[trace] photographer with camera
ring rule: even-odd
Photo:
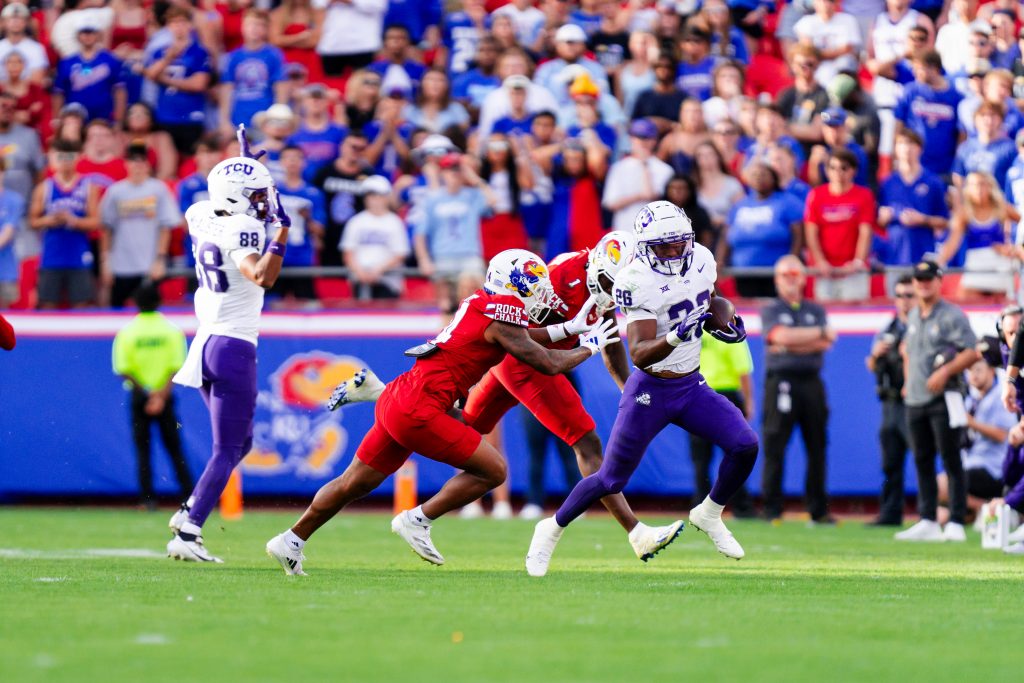
[[[882,453],[882,469],[884,477],[880,499],[879,514],[870,524],[874,526],[901,526],[905,502],[904,471],[906,454],[909,447],[909,436],[902,392],[904,384],[904,370],[900,347],[906,332],[908,315],[916,300],[910,274],[899,277],[894,289],[895,314],[891,321],[875,336],[870,354],[866,359],[867,368],[875,375],[877,395],[882,404],[882,422],[879,434]]]

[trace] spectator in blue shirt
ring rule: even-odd
[[[156,49],[146,64],[145,76],[158,85],[157,105],[155,109],[156,122],[169,133],[179,153],[188,154],[195,142],[203,133],[205,128],[207,92],[211,82],[212,67],[209,53],[194,39],[192,18],[190,10],[172,5],[165,14],[166,27],[171,38],[170,45]]]
[[[743,32],[734,25],[728,4],[723,0],[705,0],[700,13],[706,20],[711,33],[711,53],[719,58],[739,61],[743,64],[749,64],[750,58],[749,52]]]
[[[886,231],[886,238],[875,244],[873,250],[883,263],[890,265],[910,265],[920,262],[926,253],[934,253],[936,249],[935,231],[947,227],[950,214],[946,199],[947,187],[939,177],[921,166],[923,142],[916,132],[904,128],[896,134],[894,145],[894,170],[879,188],[878,226]]]
[[[314,254],[321,248],[326,220],[326,201],[323,192],[307,183],[303,178],[305,161],[303,152],[298,146],[288,145],[280,153],[280,164],[284,177],[277,183],[282,205],[292,220],[288,238],[288,249],[284,259],[284,267],[308,267],[315,265]],[[306,276],[281,277],[273,289],[274,294],[284,296],[291,295],[300,300],[312,300],[316,298],[312,277]]]
[[[983,101],[989,102],[1000,105],[1004,110],[1005,114],[1001,129],[1007,138],[1014,139],[1017,134],[1024,126],[1024,115],[1018,107],[1013,95],[1014,85],[1014,74],[1004,69],[995,69],[987,73],[981,81],[979,94],[962,101],[958,108],[958,116],[961,130],[969,136],[975,134],[974,119],[974,113]]]
[[[560,105],[567,105],[570,101],[569,85],[572,79],[566,77],[565,70],[570,66],[580,66],[603,93],[608,93],[610,89],[608,79],[604,69],[598,62],[586,57],[586,34],[580,26],[573,24],[565,24],[555,32],[555,58],[545,62],[536,69],[533,81],[549,91]],[[578,71],[575,76],[579,76]]]
[[[1017,155],[1014,143],[1001,133],[1004,117],[1003,106],[985,101],[975,110],[974,119],[976,134],[965,141],[958,147],[952,170],[954,184],[962,189],[963,181],[969,173],[977,171],[988,173],[994,177],[999,188],[1004,186],[1007,173]]]
[[[374,172],[387,178],[394,177],[400,166],[409,155],[413,126],[404,120],[402,113],[411,94],[409,91],[392,91],[378,102],[374,119],[363,127],[363,132],[370,143],[364,154],[365,160],[374,167]]]
[[[78,41],[81,48],[77,54],[63,59],[58,63],[56,75],[53,84],[53,111],[59,111],[67,103],[79,103],[87,110],[89,119],[99,118],[118,123],[123,119],[126,106],[126,92],[124,88],[122,64],[113,54],[100,46],[100,34],[96,27],[87,24],[78,29]]]
[[[3,158],[0,156],[0,308],[4,308],[19,298],[18,286],[20,271],[20,263],[14,249],[16,236],[21,229],[25,216],[26,205],[22,196],[12,190],[4,188],[3,179],[5,167]]]
[[[417,129],[421,129],[434,133],[452,135],[452,129],[467,130],[470,123],[470,116],[461,103],[451,100],[450,85],[446,74],[440,70],[432,70],[423,75],[422,86],[414,101],[404,106],[401,118]]]
[[[527,107],[527,94],[531,79],[523,75],[513,75],[506,78],[502,85],[508,92],[510,107],[508,114],[496,120],[492,128],[492,133],[499,133],[507,135],[518,135],[530,132],[532,116]]]
[[[410,59],[410,36],[407,28],[400,25],[393,25],[385,29],[383,40],[383,48],[379,59],[371,63],[367,68],[380,76],[385,87],[401,84],[405,85],[414,92],[418,92],[423,75],[426,71],[426,67],[420,62]]]
[[[463,0],[464,11],[448,14],[444,19],[442,38],[448,71],[452,78],[468,70],[476,53],[478,43],[490,30],[490,18],[484,5],[484,0]]]
[[[576,25],[582,28],[587,37],[592,35],[597,32],[600,27],[602,16],[600,10],[600,6],[603,0],[580,0],[579,7],[570,13],[568,21],[572,24]]]
[[[749,194],[732,207],[724,228],[724,239],[719,240],[718,261],[737,268],[772,267],[783,255],[800,253],[802,238],[802,223],[804,207],[794,196],[780,189],[776,172],[765,161],[754,161],[746,168],[745,179],[751,189]],[[740,295],[750,297],[763,297],[774,296],[773,275],[736,277],[736,282]]]
[[[439,27],[443,16],[443,5],[442,0],[390,0],[383,22],[384,26],[401,26],[406,29],[413,44],[424,42],[430,45],[436,45],[439,39],[440,31]]]
[[[846,147],[857,157],[858,165],[854,183],[867,187],[875,185],[868,178],[868,157],[866,151],[852,139],[846,125],[847,117],[846,112],[840,107],[828,107],[821,115],[823,144],[812,147],[808,163],[808,180],[813,187],[828,182],[825,171],[825,165],[833,150]]]
[[[923,141],[922,163],[925,168],[941,176],[948,178],[951,171],[958,139],[957,109],[962,97],[943,76],[941,56],[934,50],[927,50],[916,56],[913,63],[915,81],[905,86],[904,92],[897,105],[895,112],[898,128],[905,127],[912,129]]]
[[[302,175],[307,182],[311,182],[320,168],[337,158],[341,145],[350,130],[330,119],[330,107],[329,92],[323,84],[311,84],[302,90],[299,98],[301,118],[297,129],[288,140],[288,145],[300,148],[305,156],[305,169]]]
[[[682,58],[677,68],[677,77],[676,82],[678,89],[688,96],[704,101],[711,97],[713,86],[713,71],[717,61],[711,53],[711,40],[708,33],[698,28],[687,28],[682,35],[680,42]]]
[[[797,158],[792,148],[784,144],[774,144],[769,146],[764,158],[776,174],[779,180],[780,189],[792,195],[803,205],[810,191],[810,186],[796,175]]]
[[[1016,135],[1016,145],[1018,153],[1007,173],[1002,188],[1006,200],[1014,206],[1024,216],[1024,129]]]
[[[251,125],[253,114],[268,109],[275,101],[282,102],[286,100],[284,68],[284,58],[279,48],[268,44],[269,16],[266,11],[251,9],[246,11],[242,24],[243,45],[227,54],[224,67],[221,74],[220,109],[221,125],[226,135],[240,124]]]
[[[462,103],[472,113],[477,113],[487,95],[501,86],[502,82],[496,71],[499,52],[499,46],[496,40],[491,36],[485,36],[478,43],[474,67],[454,78],[452,85],[452,97]]]

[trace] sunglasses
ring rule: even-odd
[[[901,299],[911,299],[915,298],[915,294],[911,292],[907,292],[903,293],[896,293],[894,298]]]

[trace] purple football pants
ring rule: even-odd
[[[748,478],[755,462],[758,448],[758,438],[741,413],[728,399],[711,389],[699,373],[676,379],[655,378],[640,370],[635,370],[625,384],[618,411],[599,471],[581,480],[574,488],[556,514],[558,524],[564,527],[604,496],[620,492],[640,463],[652,439],[671,423],[718,446],[725,453],[710,494],[712,501],[724,505]]]
[[[210,413],[213,437],[213,453],[193,492],[194,500],[189,516],[189,521],[201,527],[218,501],[233,470],[252,447],[253,423],[257,395],[256,348],[252,343],[236,338],[215,335],[210,337],[203,349],[203,384],[200,391]]]
[[[1017,447],[1009,446],[1003,463],[1002,470],[1004,485],[1008,490],[1005,496],[1005,502],[1012,508],[1019,512],[1024,514],[1024,446]]]

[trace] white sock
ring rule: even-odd
[[[701,504],[710,517],[715,518],[720,518],[725,506],[715,503],[708,495]]]
[[[189,509],[191,509],[195,503],[195,496],[193,495],[189,497],[185,503],[185,506]]]
[[[636,526],[628,533],[628,537],[630,541],[634,540],[642,533],[648,528],[644,523],[638,522]]]
[[[198,536],[201,536],[201,528],[190,521],[183,523],[180,529],[181,532]]]
[[[306,541],[297,536],[290,528],[283,534],[285,542],[287,543],[289,547],[301,550],[303,548]]]
[[[417,506],[417,507],[409,511],[410,518],[415,524],[426,527],[430,526],[433,520],[426,515],[423,511],[422,506]]]

